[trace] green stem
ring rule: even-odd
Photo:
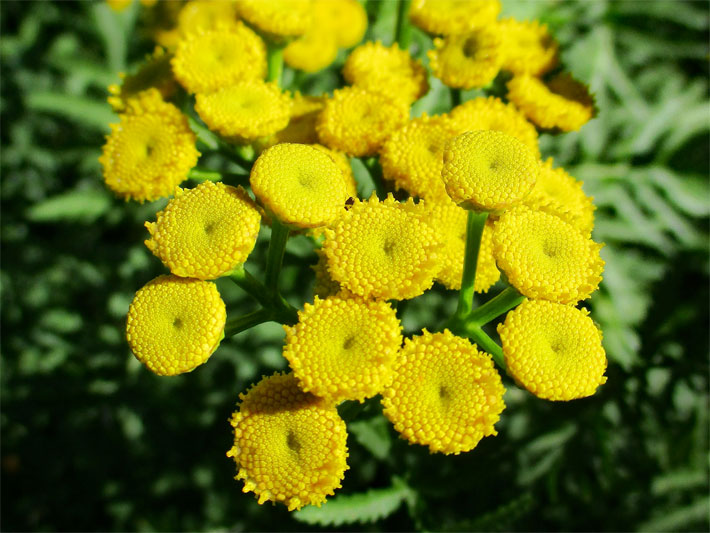
[[[369,157],[362,160],[364,165],[368,171],[375,188],[376,193],[379,199],[382,200],[386,199],[387,195],[384,185],[384,180],[382,170],[377,157],[373,156],[374,157]]]
[[[462,103],[462,93],[461,89],[451,88],[450,91],[452,108],[458,106]]]
[[[410,23],[409,25],[408,17],[411,0],[398,0],[398,8],[395,33],[395,40],[402,50],[408,50],[411,40],[411,35],[412,29]]]
[[[224,333],[225,337],[230,337],[262,323],[274,320],[273,313],[271,309],[261,309],[236,318],[228,319],[225,325]]]
[[[245,174],[241,174],[230,172],[222,172],[211,169],[196,167],[188,171],[188,178],[198,182],[209,181],[217,182],[220,181],[227,181],[241,183],[248,181],[249,176]]]
[[[468,324],[472,326],[480,326],[489,322],[520,304],[526,297],[522,295],[513,287],[508,287],[495,297],[471,312],[466,318]]]
[[[265,307],[270,307],[271,300],[268,292],[265,286],[250,274],[242,265],[229,274],[229,278],[247,293],[260,303]]]
[[[467,336],[480,348],[491,355],[495,362],[502,370],[507,372],[507,368],[503,351],[499,345],[478,326],[468,327],[466,331]]]
[[[479,213],[469,209],[468,214],[464,265],[461,289],[459,293],[459,298],[457,310],[454,318],[458,321],[461,321],[468,317],[472,310],[473,304],[475,278],[481,239],[488,214],[487,212]]]
[[[188,122],[191,129],[195,134],[198,142],[202,143],[208,150],[216,151],[220,149],[221,141],[217,135],[201,124],[194,118],[188,115]]]
[[[267,46],[267,62],[268,68],[267,81],[275,82],[277,85],[281,86],[281,79],[283,68],[283,44],[280,44],[269,42]]]
[[[284,257],[286,243],[288,239],[290,231],[288,227],[279,222],[277,218],[272,215],[272,231],[267,258],[266,275],[266,284],[267,290],[272,297],[278,294],[278,281]]]

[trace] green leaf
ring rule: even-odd
[[[389,423],[382,415],[366,420],[351,422],[348,426],[349,432],[354,436],[358,443],[367,449],[375,457],[380,460],[386,459],[389,455],[392,443],[389,428]]]
[[[344,524],[363,523],[371,523],[384,518],[395,512],[404,501],[412,503],[416,496],[415,492],[401,480],[394,477],[392,487],[371,490],[361,493],[339,495],[320,507],[309,506],[293,514],[296,520],[312,525],[331,526],[339,526]]]
[[[105,213],[111,206],[111,199],[105,191],[91,190],[78,190],[52,197],[30,207],[26,212],[26,217],[33,222],[78,221],[86,223],[92,222]]]
[[[109,131],[109,124],[117,121],[117,117],[111,110],[110,106],[104,102],[100,102],[84,97],[70,95],[58,92],[44,91],[38,91],[27,95],[25,103],[28,109],[35,111],[53,113],[83,125],[107,132]]]

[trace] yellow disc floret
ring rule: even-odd
[[[362,4],[357,0],[313,0],[314,19],[321,24],[320,31],[328,31],[334,35],[338,47],[349,48],[358,44],[364,36],[368,24],[367,14]]]
[[[228,137],[247,143],[255,139],[273,134],[287,126],[290,118],[290,98],[284,94],[275,83],[267,83],[260,80],[247,80],[208,94],[197,94],[195,109],[210,129]]]
[[[493,29],[483,28],[472,33],[459,35],[453,35],[434,39],[434,49],[428,52],[432,74],[449,87],[468,89],[483,87],[493,81],[500,69],[504,53],[501,38],[498,32]]]
[[[500,131],[490,130],[480,130],[465,133],[450,140],[445,146],[442,176],[447,192],[453,201],[466,208],[484,211],[498,211],[520,202],[533,188],[539,171],[539,163],[533,152],[518,139]]]
[[[517,382],[537,397],[557,401],[566,401],[593,395],[599,386],[605,383],[607,379],[604,375],[607,365],[606,355],[602,345],[602,334],[584,309],[540,300],[527,300],[506,316],[505,323],[498,326],[508,371]]]
[[[285,327],[286,337],[283,355],[288,361],[302,389],[335,403],[345,400],[363,400],[379,393],[391,380],[393,363],[402,344],[401,327],[395,311],[387,302],[367,300],[355,297],[332,297],[322,300],[316,297],[313,304],[305,304],[303,312],[299,312],[299,322],[293,327]]]
[[[266,34],[269,38],[274,39],[299,36],[304,34],[311,27],[312,15],[312,4],[310,0],[235,0],[238,14],[261,33]]]
[[[409,105],[428,91],[427,73],[421,62],[414,60],[406,50],[401,50],[396,43],[389,47],[385,47],[381,42],[374,42],[370,41],[358,47],[351,52],[346,61],[343,70],[343,75],[348,82],[369,91],[383,94],[394,100],[402,100]]]
[[[391,133],[404,124],[409,116],[409,106],[401,100],[393,100],[381,94],[369,92],[357,87],[347,87],[335,91],[332,98],[327,101],[324,109],[319,116],[316,127],[320,142],[328,147],[344,152],[352,156],[361,156],[374,155]]]
[[[103,173],[106,184],[115,194],[128,200],[149,201],[172,194],[177,186],[186,179],[189,171],[195,165],[200,154],[195,147],[196,137],[190,128],[186,117],[173,105],[163,101],[157,89],[150,89],[127,101],[125,112],[119,116],[121,122],[110,125],[111,130],[99,160],[103,167]]]
[[[224,335],[226,316],[225,306],[214,283],[169,275],[165,275],[154,279],[137,292],[129,308],[127,319],[126,334],[129,346],[136,358],[156,374],[168,376],[188,372],[205,362],[216,349]]]
[[[403,438],[414,444],[427,445],[431,452],[441,452],[447,454],[457,454],[472,450],[483,437],[497,434],[494,426],[505,407],[503,396],[505,389],[489,355],[480,351],[466,339],[455,336],[447,330],[441,333],[430,333],[424,330],[422,335],[407,340],[395,366],[393,383],[383,391],[384,413]]]
[[[579,230],[555,216],[541,211],[534,211],[524,205],[504,212],[495,224],[493,239],[494,254],[499,268],[505,273],[510,283],[520,292],[529,298],[550,300],[565,304],[571,304],[587,298],[598,288],[604,263],[600,256],[601,245],[582,235]]]
[[[421,294],[431,286],[438,267],[437,250],[440,244],[434,230],[422,220],[420,208],[411,201],[406,204],[397,203],[391,195],[382,203],[373,195],[368,201],[355,200],[353,207],[337,221],[332,229],[326,229],[326,238],[323,249],[328,259],[328,269],[333,279],[352,292],[368,298],[385,299],[404,299],[413,298]]]
[[[563,131],[577,131],[597,114],[593,97],[586,86],[575,80],[568,74],[562,74],[554,77],[546,84],[538,78],[527,75],[518,75],[512,78],[507,84],[508,92],[507,97],[512,102],[533,122],[539,126],[546,129],[558,128]]]
[[[283,55],[283,59],[290,67],[301,70],[305,72],[313,73],[325,68],[336,60],[338,49],[335,36],[336,35],[317,27],[311,29],[302,36],[291,42],[284,48]]]
[[[245,394],[240,394],[239,410],[233,413],[230,423],[234,429],[234,445],[226,454],[235,460],[238,472],[235,478],[244,480],[243,492],[254,492],[260,505],[267,501],[282,502],[292,511],[307,505],[321,505],[341,484],[347,465],[346,425],[334,407],[312,394],[301,391],[293,374],[277,374],[265,377]]]
[[[509,18],[501,21],[495,26],[495,30],[500,33],[504,50],[502,68],[517,74],[529,74],[533,76],[540,76],[558,65],[558,44],[549,34],[546,25],[540,25],[537,21],[529,22]]]
[[[237,25],[237,16],[235,7],[232,1],[198,0],[189,0],[180,11],[178,15],[177,29],[181,36],[200,31],[207,31],[215,29],[219,27],[228,28],[235,28]]]
[[[346,189],[350,197],[355,198],[357,197],[357,185],[351,165],[349,157],[342,152],[330,149],[320,144],[312,144],[313,147],[325,153],[331,157],[342,171],[346,181]]]
[[[208,93],[241,81],[263,79],[266,74],[266,46],[259,36],[241,22],[234,25],[220,26],[216,29],[199,31],[190,34],[180,41],[172,61],[173,71],[177,80],[191,93]]]
[[[260,228],[261,215],[244,189],[227,186],[222,183],[203,182],[195,188],[187,191],[179,189],[177,194],[157,216],[156,222],[145,224],[152,237],[145,241],[146,246],[176,275],[201,279],[214,279],[224,275],[245,262],[254,247]]]
[[[501,9],[501,4],[499,0],[413,0],[410,9],[410,19],[414,25],[431,34],[447,35],[469,33],[478,28],[490,25],[494,23]]]
[[[411,195],[428,200],[443,202],[449,200],[441,175],[444,147],[445,143],[456,135],[456,131],[444,117],[429,117],[425,114],[421,117],[412,119],[388,138],[380,152],[380,162],[384,178],[393,181],[396,189],[403,189]]]
[[[331,156],[309,145],[281,143],[265,150],[253,166],[250,177],[251,187],[260,202],[284,224],[305,228],[321,226],[330,223],[345,212],[345,202],[350,196],[347,180],[342,171]]]

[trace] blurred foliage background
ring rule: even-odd
[[[595,240],[605,241],[606,279],[590,305],[604,332],[609,361],[608,382],[593,398],[562,404],[541,401],[510,384],[498,437],[486,439],[473,452],[445,458],[400,441],[373,401],[349,421],[350,468],[341,491],[325,507],[291,515],[281,506],[260,506],[233,480],[234,464],[224,456],[232,441],[227,420],[238,394],[261,375],[286,366],[280,352],[283,333],[277,324],[265,324],[224,343],[206,365],[187,375],[162,379],[146,371],[130,354],[123,337],[125,315],[135,290],[164,270],[142,243],[147,234],[143,226],[165,203],[138,205],[116,200],[104,189],[97,157],[113,116],[106,102],[106,86],[152,50],[142,31],[139,5],[116,14],[103,3],[0,2],[2,225],[1,448],[2,530],[316,530],[327,529],[482,531],[513,530],[708,531],[708,260],[710,105],[708,98],[708,3],[675,1],[545,2],[504,2],[504,14],[546,22],[560,42],[566,66],[595,92],[601,114],[578,133],[541,137],[541,151],[583,181],[598,205]],[[283,281],[289,298],[297,305],[310,298],[314,257],[305,238],[289,242]],[[454,306],[454,295],[438,288],[407,305],[403,324],[409,334],[434,324]],[[396,3],[369,1],[370,39],[392,40]],[[305,92],[316,94],[340,84],[340,61],[322,74],[298,77]],[[415,114],[449,110],[449,94],[433,79],[431,92],[415,106]],[[250,304],[235,287],[218,282],[228,306],[246,311]],[[268,235],[263,235],[248,266],[257,272],[263,263]],[[414,50],[422,59],[431,39],[415,30]]]

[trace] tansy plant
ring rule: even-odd
[[[543,24],[499,19],[499,1],[455,2],[420,0],[400,2],[395,44],[361,43],[366,27],[366,13],[356,0],[237,0],[232,3],[188,2],[153,33],[160,47],[137,72],[111,88],[110,102],[119,114],[100,156],[107,186],[126,200],[145,201],[171,195],[166,207],[147,223],[146,245],[169,271],[138,290],[128,312],[126,335],[132,352],[150,371],[167,376],[189,372],[208,361],[221,342],[270,320],[285,328],[283,354],[291,370],[267,376],[241,395],[231,422],[235,443],[227,453],[237,463],[237,479],[262,502],[281,502],[291,510],[322,503],[339,488],[348,466],[347,430],[337,406],[380,396],[384,414],[404,440],[443,455],[470,452],[485,437],[496,435],[507,379],[544,400],[565,401],[592,395],[605,380],[606,361],[601,332],[580,304],[598,288],[603,270],[599,244],[591,240],[594,207],[577,180],[540,155],[537,132],[577,130],[596,113],[591,95],[559,63],[558,46]],[[279,280],[286,242],[294,233],[309,236],[316,260],[313,301],[295,309],[280,293]],[[455,314],[404,339],[397,302],[419,297],[436,282],[459,293]],[[281,81],[283,57],[292,68],[313,72],[330,64],[340,47],[355,47],[344,62],[343,79],[349,84],[329,94],[307,96],[286,90]],[[428,92],[430,74],[450,87],[454,107],[446,114],[411,118],[411,105]],[[228,276],[260,305],[244,316],[227,309],[212,279]],[[244,268],[263,224],[272,227],[263,280]],[[428,70],[409,54],[410,22],[435,37]],[[362,157],[379,193],[359,199],[350,159]],[[196,166],[201,153],[239,164],[249,176]],[[474,294],[485,294],[497,281],[507,287],[495,297],[474,306]],[[478,88],[489,94],[462,102],[461,89]],[[497,319],[500,343],[483,328]],[[188,178],[199,185],[179,188]]]

